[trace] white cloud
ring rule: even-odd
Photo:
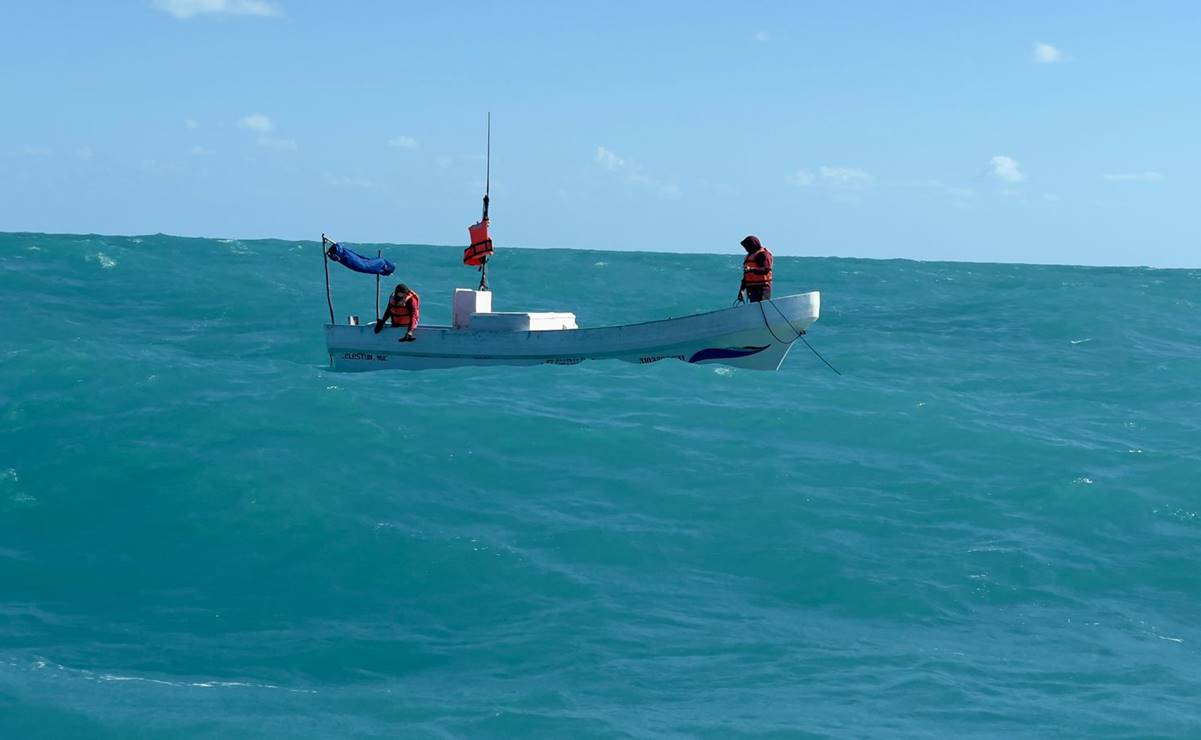
[[[393,138],[387,142],[388,146],[408,150],[414,150],[418,148],[418,145],[414,137],[401,135]]]
[[[238,122],[239,127],[259,133],[268,133],[274,130],[274,124],[268,116],[256,113],[242,117]]]
[[[281,12],[274,4],[265,0],[152,0],[151,7],[170,14],[179,19],[187,19],[200,15],[278,16]]]
[[[764,31],[760,31],[755,34],[754,38],[758,42],[765,42],[769,40],[770,36],[768,32]]]
[[[298,148],[296,140],[272,137],[260,137],[257,141],[257,145],[267,148],[282,150],[295,150]]]
[[[83,146],[76,149],[75,153],[78,158],[86,160],[91,159],[93,155],[93,150],[88,146]]]
[[[991,158],[992,173],[998,178],[1003,181],[1011,183],[1022,182],[1025,178],[1019,167],[1019,163],[1011,157],[1003,155],[997,155]]]
[[[673,182],[664,181],[645,172],[643,168],[635,161],[625,158],[602,146],[598,146],[595,155],[595,162],[606,171],[624,173],[626,182],[649,188],[665,198],[674,199],[681,197],[681,191],[678,185]]]
[[[1159,182],[1164,179],[1162,173],[1155,171],[1146,171],[1142,172],[1122,173],[1108,173],[1102,175],[1102,179],[1108,182]]]
[[[874,177],[866,171],[857,168],[838,166],[822,165],[815,171],[803,168],[786,177],[786,181],[799,188],[821,187],[833,201],[850,205],[858,205],[862,195],[874,184]]]
[[[940,193],[948,198],[952,206],[960,208],[966,207],[977,195],[976,191],[972,188],[948,184],[938,179],[918,179],[907,182],[908,186]]]
[[[735,187],[727,183],[721,182],[715,182],[703,179],[700,179],[695,182],[700,186],[711,189],[716,196],[723,198],[732,198],[739,196],[739,190]]]
[[[56,153],[54,149],[47,147],[35,145],[25,145],[19,150],[22,155],[33,157],[47,157],[52,156]]]
[[[483,154],[452,155],[444,154],[436,157],[434,161],[437,166],[442,169],[447,169],[469,165],[472,167],[478,167],[478,172],[484,172],[484,165],[487,157]]]
[[[854,168],[829,166],[821,166],[819,170],[822,180],[835,187],[842,188],[861,188],[871,185],[874,180],[873,176],[862,170]]]
[[[326,179],[330,185],[337,188],[354,189],[369,189],[374,187],[374,183],[370,180],[365,178],[341,175],[338,176],[328,175]]]
[[[178,162],[172,161],[163,161],[152,158],[147,158],[140,161],[140,169],[147,174],[157,176],[176,176],[181,174],[181,168]]]
[[[202,156],[207,155],[211,153],[211,151],[201,146],[194,146],[190,149],[190,153],[194,156]]]
[[[185,128],[190,130],[194,130],[199,128],[199,122],[194,119],[189,118],[184,120],[184,124]]]
[[[296,140],[274,136],[269,136],[275,129],[275,124],[268,116],[258,113],[245,116],[238,120],[238,127],[260,134],[256,141],[259,146],[279,150],[294,150],[298,148]]]
[[[1059,62],[1063,60],[1063,53],[1057,48],[1049,44],[1042,42],[1037,42],[1034,46],[1032,54],[1033,61],[1037,63],[1047,64]]]
[[[626,163],[624,159],[602,146],[598,146],[596,152],[595,160],[603,167],[611,171],[615,171],[624,167]]]
[[[677,184],[662,181],[647,175],[639,171],[631,173],[627,178],[628,182],[640,185],[645,186],[657,192],[663,197],[671,199],[678,199],[681,195],[681,190]]]
[[[812,171],[805,169],[800,169],[785,178],[791,184],[800,187],[807,187],[813,185],[817,178]]]

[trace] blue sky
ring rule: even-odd
[[[740,237],[755,232],[779,254],[1171,266],[1201,265],[1200,191],[1194,176],[1201,168],[1201,6],[1191,3],[801,3],[610,2],[476,3],[268,0],[137,0],[94,3],[7,0],[0,14],[0,91],[8,105],[0,123],[0,230],[316,238],[324,231],[348,241],[454,244],[464,242],[482,193],[485,112],[493,114],[493,229],[498,245],[737,252]]]

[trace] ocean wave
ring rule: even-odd
[[[775,266],[779,294],[821,289],[824,313],[806,337],[844,374],[834,375],[807,351],[793,351],[777,374],[661,363],[350,374],[328,372],[321,326],[329,318],[316,242],[144,238],[141,246],[120,238],[0,234],[6,308],[0,351],[0,632],[0,693],[15,698],[0,715],[0,736],[36,725],[49,735],[506,736],[790,734],[800,728],[823,735],[1187,735],[1195,725],[1197,568],[1201,326],[1180,304],[1196,297],[1197,272],[779,257]],[[488,268],[497,310],[574,310],[582,327],[631,323],[727,306],[737,288],[739,255],[675,255],[508,249]],[[422,295],[423,322],[448,322],[452,290],[479,280],[452,248],[382,245]],[[335,316],[375,314],[375,281],[340,269],[331,274]]]

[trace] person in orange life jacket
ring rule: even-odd
[[[374,332],[378,334],[384,327],[387,320],[391,319],[392,326],[403,326],[407,328],[406,334],[398,341],[404,342],[415,341],[414,331],[419,322],[420,296],[402,283],[397,285],[388,302],[388,306],[381,318],[375,322]]]
[[[757,302],[771,298],[772,267],[774,258],[770,251],[764,247],[756,236],[750,235],[741,240],[741,244],[747,253],[743,266],[743,275],[737,299],[739,303],[743,302],[744,291],[748,302]]]

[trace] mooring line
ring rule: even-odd
[[[766,302],[770,303],[777,312],[785,321],[796,334],[796,338],[801,340],[826,366],[840,376],[843,374],[827,360],[804,338],[805,332],[796,328],[789,319],[769,298]],[[762,315],[766,326],[773,337],[780,343],[792,343],[781,341],[772,328],[766,316],[765,309],[761,308],[764,301],[759,301]]]

